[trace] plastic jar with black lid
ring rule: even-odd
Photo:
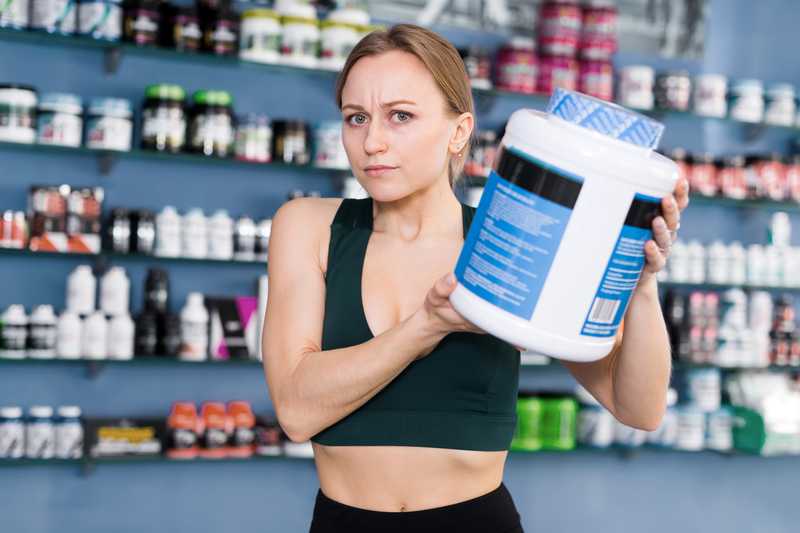
[[[142,148],[152,150],[177,153],[182,149],[185,143],[186,123],[186,115],[184,102],[185,92],[183,88],[176,85],[159,84],[151,85],[146,88],[142,122]]]
[[[9,142],[16,142],[30,144],[34,143],[36,138],[36,110],[38,102],[37,91],[31,86],[11,84],[2,84],[0,88],[0,141]]]
[[[226,157],[232,154],[234,145],[234,117],[232,109],[232,96],[226,91],[196,91],[193,96],[193,104],[189,129],[189,150],[193,152],[203,154],[207,156]]]
[[[284,120],[277,120],[273,122],[273,161],[281,163],[301,165],[307,165],[310,161],[310,155],[309,129],[307,124],[302,121]]]
[[[140,46],[152,46],[157,44],[161,14],[159,8],[160,3],[159,0],[126,0],[123,5],[124,18],[123,27],[123,39]]]
[[[202,42],[202,50],[222,56],[237,55],[238,51],[240,16],[230,6],[228,1],[216,4],[199,2],[198,10],[203,37]]]

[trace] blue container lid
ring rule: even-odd
[[[43,110],[68,113],[73,114],[80,114],[82,111],[82,101],[80,97],[76,95],[67,93],[48,93],[41,96],[39,104],[39,108]]]
[[[643,115],[629,110],[621,106],[574,91],[556,89],[550,99],[548,104],[547,113],[569,122],[600,133],[635,145],[653,149],[657,147],[664,130],[663,124]]]
[[[88,113],[92,115],[105,115],[123,118],[130,118],[132,115],[132,107],[130,101],[126,99],[116,98],[96,98],[91,100]]]

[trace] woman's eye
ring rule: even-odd
[[[409,113],[401,111],[397,111],[393,113],[393,119],[394,117],[397,122],[405,122],[409,120],[410,120],[411,116]]]
[[[352,125],[361,125],[365,124],[367,119],[365,115],[360,113],[351,115],[347,119],[348,123]]]

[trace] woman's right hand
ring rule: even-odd
[[[451,304],[449,298],[456,286],[456,279],[453,273],[449,273],[436,281],[427,294],[422,309],[432,330],[445,335],[452,332],[468,332],[484,334],[487,333],[463,317]]]

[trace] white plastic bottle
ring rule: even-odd
[[[115,316],[129,313],[130,282],[125,272],[124,268],[116,266],[110,268],[102,278],[100,285],[100,308],[106,315]]]
[[[104,315],[100,310],[91,314],[84,320],[82,334],[82,346],[83,356],[88,359],[105,359],[107,356],[107,321]]]
[[[72,311],[66,310],[59,317],[56,329],[56,352],[59,358],[66,359],[77,359],[81,357],[82,343],[82,334],[83,324],[81,319],[78,314]]]
[[[192,258],[206,258],[208,255],[208,237],[207,220],[203,212],[198,207],[189,211],[183,218],[181,227],[182,245],[182,256]]]
[[[728,246],[729,274],[729,283],[738,286],[744,285],[747,281],[747,255],[745,250],[740,242],[734,241]]]
[[[30,318],[29,340],[28,341],[29,349],[28,353],[31,358],[46,359],[51,359],[55,357],[56,351],[56,326],[57,320],[51,305],[40,305],[35,309]]]
[[[55,457],[62,459],[77,459],[82,457],[83,453],[83,449],[84,433],[81,421],[82,410],[77,406],[60,406],[57,411],[58,416],[54,425]]]
[[[53,411],[52,407],[46,406],[32,406],[29,411],[29,415],[25,429],[26,457],[30,459],[49,459],[54,456],[55,448],[54,428],[52,419],[53,415]]]
[[[721,240],[716,240],[708,247],[708,282],[716,284],[725,284],[729,282],[730,276],[729,269],[730,265],[728,248]]]
[[[177,257],[181,255],[182,245],[181,241],[182,223],[182,218],[173,206],[165,206],[157,216],[156,223],[156,255],[166,257]]]
[[[23,457],[25,453],[25,427],[23,421],[23,413],[21,408],[17,406],[4,406],[0,408],[0,459],[19,459]]]
[[[688,246],[689,281],[690,283],[701,284],[706,282],[706,249],[698,240],[691,240]]]
[[[133,358],[135,329],[134,323],[130,315],[126,313],[116,315],[110,320],[108,325],[107,346],[107,355],[109,359],[120,360],[129,360]]]
[[[208,234],[209,238],[208,253],[210,258],[224,260],[230,260],[233,256],[234,241],[233,243],[234,224],[233,220],[225,210],[217,210],[208,221]]]
[[[28,319],[24,307],[18,304],[10,305],[2,316],[2,342],[0,342],[0,358],[15,359],[25,359],[26,353],[28,330]]]
[[[208,358],[208,327],[209,315],[204,303],[204,298],[202,294],[194,292],[188,294],[186,303],[181,312],[181,346],[179,356],[180,360],[193,361],[202,361]]]
[[[758,244],[751,244],[747,250],[747,281],[749,285],[756,286],[762,286],[766,284],[766,256],[764,247]]]
[[[679,239],[673,245],[669,259],[669,267],[670,281],[677,283],[686,283],[689,279],[689,251],[687,246],[683,241]]]
[[[80,265],[71,273],[68,279],[67,287],[66,308],[80,315],[88,315],[95,311],[95,297],[97,285],[96,279],[92,272],[91,267],[87,265]]]

